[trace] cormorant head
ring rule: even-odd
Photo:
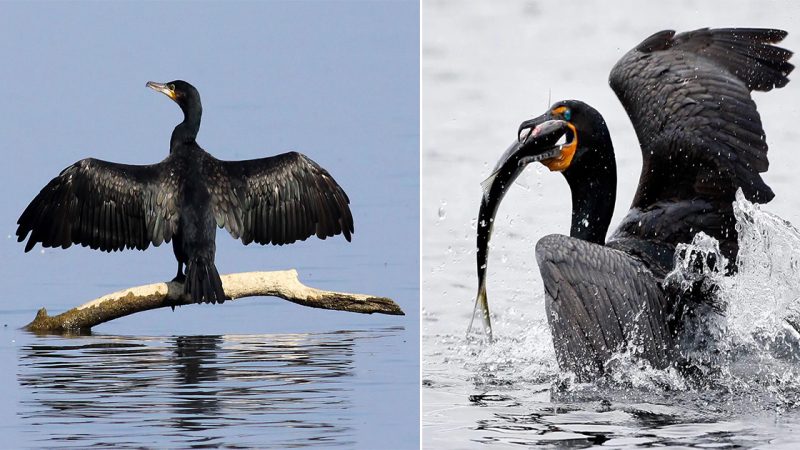
[[[167,83],[159,83],[151,81],[147,82],[146,86],[164,94],[170,98],[178,104],[186,116],[195,112],[199,112],[202,110],[199,92],[196,88],[187,82],[182,80],[175,80]]]
[[[603,117],[593,108],[585,103],[575,100],[567,100],[555,103],[541,116],[524,122],[519,126],[518,136],[520,147],[527,154],[544,156],[538,159],[534,156],[527,157],[532,161],[539,161],[551,170],[564,172],[568,169],[602,164],[606,160],[606,164],[614,164],[613,146],[611,145],[610,136]],[[541,144],[555,139],[559,140],[556,146]],[[530,144],[536,148],[527,148]],[[544,138],[549,134],[549,139]]]
[[[569,100],[555,103],[542,115],[521,124],[518,130],[518,138],[501,157],[492,174],[481,184],[484,194],[479,215],[479,222],[490,224],[505,192],[527,165],[533,162],[540,162],[553,171],[558,171],[563,174],[571,190],[573,207],[570,236],[602,245],[613,213],[616,193],[616,170],[614,154],[608,130],[602,117],[595,109],[580,101]],[[486,247],[490,229],[478,235],[478,261],[486,261]],[[485,277],[485,270],[479,265],[479,278]]]

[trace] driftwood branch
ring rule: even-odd
[[[367,314],[377,313],[395,315],[405,315],[395,302],[388,298],[320,290],[303,285],[299,280],[296,270],[239,273],[220,276],[226,296],[233,300],[246,297],[261,296],[279,297],[301,305],[317,308],[346,311]],[[151,284],[125,289],[99,298],[55,316],[48,316],[45,307],[39,310],[35,319],[25,327],[29,331],[57,333],[75,331],[88,331],[94,326],[117,318],[152,309],[192,304],[182,293],[184,287],[179,282]]]

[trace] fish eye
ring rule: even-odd
[[[570,109],[566,109],[563,113],[563,118],[567,121],[571,120],[571,111]]]

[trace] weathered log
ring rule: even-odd
[[[320,290],[303,285],[299,280],[295,269],[283,271],[238,273],[221,276],[226,296],[233,300],[246,297],[263,296],[279,297],[297,304],[317,308],[346,311],[367,314],[377,313],[395,315],[404,315],[402,309],[391,299],[382,297]],[[32,322],[25,327],[28,331],[57,333],[90,331],[93,326],[121,317],[152,309],[194,304],[183,295],[183,284],[173,282],[152,284],[129,288],[103,296],[55,316],[49,316],[45,308],[41,308]]]

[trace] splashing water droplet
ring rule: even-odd
[[[734,214],[737,220],[739,251],[737,259],[737,273],[725,287],[725,294],[731,297],[728,310],[728,322],[730,327],[742,337],[756,333],[774,334],[780,332],[787,321],[795,323],[800,316],[800,273],[796,263],[800,258],[800,232],[788,222],[773,214],[761,210],[759,206],[746,200],[739,189],[734,204]]]
[[[447,202],[441,200],[440,205],[438,211],[438,221],[442,221],[446,219],[446,210]]]

